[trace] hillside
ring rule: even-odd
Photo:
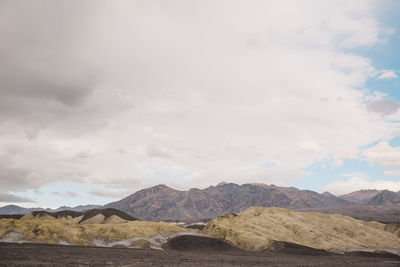
[[[344,195],[338,196],[341,198],[350,202],[354,204],[367,204],[373,197],[379,193],[379,190],[374,190],[370,189],[368,190],[363,190],[355,191]]]
[[[32,218],[12,219],[0,219],[0,242],[30,242],[37,243],[85,245],[106,246],[143,247],[161,247],[166,241],[168,236],[174,236],[179,233],[184,233],[188,231],[187,229],[164,223],[154,222],[132,221],[111,221],[109,220],[101,224],[97,223],[89,223],[79,224],[73,219],[46,217],[30,217]]]
[[[380,206],[358,205],[350,205],[348,206],[334,206],[318,208],[312,208],[298,209],[298,211],[313,212],[318,212],[328,214],[341,214],[353,217],[354,218],[366,221],[376,221],[384,223],[400,223],[400,206]]]
[[[34,211],[22,217],[23,219],[40,218],[46,218],[67,219],[72,220],[80,224],[103,223],[108,223],[111,221],[115,222],[132,221],[136,221],[137,219],[117,209],[108,208],[106,209],[92,209],[84,212],[80,212],[71,210],[64,210],[56,212],[38,211]]]
[[[233,214],[229,214],[218,217],[208,223],[202,232],[209,236],[217,238],[224,238],[241,248],[258,250],[267,249],[272,245],[274,241],[284,241],[318,249],[324,249],[334,251],[342,251],[352,248],[400,249],[400,239],[396,236],[398,228],[394,225],[390,230],[386,225],[375,222],[365,222],[346,216],[334,214],[330,215],[328,214],[297,212],[279,208],[274,208],[252,207],[237,215]]]
[[[400,194],[398,193],[387,190],[382,190],[372,198],[369,200],[368,204],[371,205],[376,205],[387,206],[396,205],[400,204]]]

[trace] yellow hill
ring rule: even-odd
[[[297,212],[279,208],[272,208],[252,207],[243,212],[238,215],[231,214],[218,217],[208,223],[202,232],[208,236],[227,239],[237,246],[246,249],[252,249],[259,250],[268,248],[273,240],[289,242],[320,249],[324,249],[334,251],[341,251],[351,248],[375,248],[382,249],[387,248],[396,249],[400,249],[400,239],[394,234],[397,229],[389,229],[383,224],[375,222],[365,222],[344,215]]]
[[[19,235],[24,234],[24,240],[45,243],[53,243],[55,244],[66,241],[71,244],[84,245],[91,245],[95,239],[100,239],[107,243],[107,242],[123,240],[134,238],[152,238],[158,234],[182,232],[187,231],[186,229],[165,223],[137,221],[125,221],[112,218],[105,224],[90,223],[82,225],[71,219],[39,218],[7,219],[0,219],[0,239],[16,233]],[[118,222],[112,223],[113,220]]]

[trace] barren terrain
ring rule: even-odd
[[[327,256],[313,255],[305,255],[293,253],[253,252],[241,250],[212,252],[210,251],[179,251],[171,250],[165,251],[146,249],[112,248],[79,246],[69,246],[42,244],[34,244],[0,243],[0,266],[372,266],[398,266],[400,262],[396,256],[371,254],[366,253],[362,256],[356,255],[331,255]]]
[[[245,249],[259,250],[268,248],[273,240],[288,242],[318,249],[323,249],[333,251],[345,251],[352,248],[361,249],[367,248],[400,250],[400,240],[398,236],[398,226],[394,224],[390,226],[376,222],[367,222],[355,219],[351,217],[338,214],[327,214],[304,212],[296,212],[280,208],[274,208],[252,207],[239,214],[229,214],[218,217],[208,223],[202,232],[206,235],[219,238],[223,238],[230,241],[236,246]]]

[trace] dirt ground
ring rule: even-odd
[[[269,252],[252,252],[240,250],[211,252],[212,251],[186,251],[139,249],[94,247],[72,246],[37,244],[0,243],[0,266],[198,266],[196,267],[204,266],[372,266],[400,266],[400,262],[399,258],[387,256],[367,254],[362,256],[352,255],[306,255],[296,254],[295,250],[289,254]]]

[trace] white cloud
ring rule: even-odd
[[[337,182],[333,182],[323,187],[323,191],[327,191],[337,195],[345,194],[359,190],[366,189],[388,190],[395,191],[400,191],[400,181],[396,182],[397,181],[387,181],[383,180],[369,181],[362,177],[353,177],[345,181]]]
[[[374,163],[378,163],[381,165],[385,167],[394,168],[399,168],[400,166],[400,147],[393,147],[386,141],[381,141],[381,142],[374,146],[368,148],[363,151],[362,154],[366,159],[367,160]]]
[[[52,194],[57,196],[66,197],[77,197],[78,195],[77,193],[69,191],[65,192],[61,192],[53,191]]]
[[[382,80],[383,79],[397,79],[398,77],[398,75],[393,71],[386,70],[388,71],[383,71],[378,77],[378,79]]]
[[[239,183],[256,182],[287,184],[303,176],[303,168],[314,162],[329,158],[338,165],[345,158],[357,158],[361,147],[381,138],[388,138],[397,127],[374,112],[369,112],[364,101],[370,97],[368,90],[358,90],[376,73],[368,58],[346,52],[343,48],[369,46],[380,42],[379,36],[384,32],[375,17],[376,1],[344,1],[237,1],[228,3],[221,1],[113,1],[88,1],[83,4],[68,1],[24,3],[24,9],[14,1],[4,2],[0,14],[4,21],[0,25],[0,54],[3,59],[0,64],[0,187],[4,190],[22,190],[65,180],[82,181],[103,185],[116,190],[128,188],[132,191],[158,182],[184,189],[193,186],[203,187],[225,180]],[[275,167],[265,169],[260,162],[275,162]]]
[[[342,174],[342,176],[347,177],[360,177],[365,178],[366,176],[366,174],[362,172],[352,172],[354,173],[350,173]]]
[[[399,176],[400,174],[400,170],[396,169],[398,170],[395,169],[393,170],[388,170],[384,171],[384,174],[387,176]]]

